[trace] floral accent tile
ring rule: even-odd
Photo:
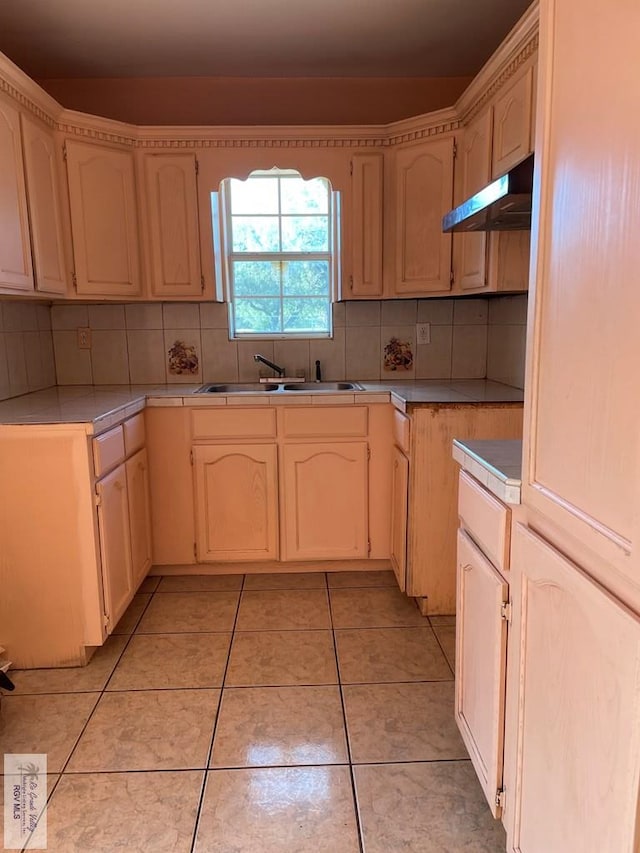
[[[386,371],[395,371],[404,372],[413,370],[414,359],[411,341],[402,341],[396,337],[391,337],[384,346],[383,355],[383,369]]]
[[[198,381],[201,376],[201,349],[200,330],[178,329],[180,330],[164,330],[164,339],[166,375],[167,382],[191,382]]]

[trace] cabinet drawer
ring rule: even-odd
[[[462,470],[459,477],[459,515],[462,523],[467,529],[486,555],[499,570],[509,569],[510,509],[479,484],[476,480]]]
[[[125,457],[125,448],[123,431],[123,427],[119,425],[97,437],[93,441],[93,449],[94,465],[96,477],[100,477],[120,463]]]
[[[276,436],[276,410],[271,408],[249,409],[240,407],[236,408],[208,410],[200,409],[192,411],[192,434],[194,439],[231,439],[254,438],[271,438]]]
[[[124,442],[125,452],[128,457],[145,446],[145,433],[144,418],[141,412],[123,423],[124,438]]]
[[[366,406],[358,406],[318,407],[306,408],[282,407],[282,424],[283,434],[286,438],[317,437],[353,437],[366,436],[368,428],[368,410]]]
[[[402,413],[396,410],[393,417],[393,434],[395,443],[404,453],[408,454],[410,446],[410,418]]]

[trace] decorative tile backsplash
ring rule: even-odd
[[[253,360],[256,351],[286,368],[288,374],[314,375],[315,360],[320,360],[324,380],[489,378],[522,387],[524,379],[524,359],[527,295],[486,298],[349,302],[334,304],[334,336],[331,340],[229,341],[226,305],[214,303],[59,304],[51,306],[33,302],[0,300],[0,399],[57,384],[139,384],[253,381],[270,371]],[[430,344],[417,344],[416,323],[430,323]],[[91,349],[79,349],[77,328],[91,328]]]

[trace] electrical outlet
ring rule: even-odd
[[[430,327],[430,323],[420,323],[416,325],[416,334],[417,344],[420,345],[430,344],[431,340]]]
[[[91,349],[91,329],[88,327],[77,327],[77,345],[79,349]]]

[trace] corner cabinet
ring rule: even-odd
[[[141,291],[138,218],[133,153],[129,150],[96,144],[67,140],[65,144],[75,276],[75,285],[78,295],[133,297],[139,296]]]
[[[454,137],[442,137],[397,148],[395,155],[395,204],[388,218],[395,226],[395,273],[389,297],[447,294],[451,287],[451,234],[442,234],[442,216],[451,209],[453,200],[453,175]]]
[[[2,225],[2,239],[0,243],[0,289],[10,293],[31,292],[34,288],[34,282],[30,241],[26,191],[21,140],[19,110],[0,96],[0,162],[3,166],[0,170],[0,221]]]
[[[143,158],[145,200],[144,208],[147,222],[148,240],[149,289],[155,298],[186,298],[201,297],[204,290],[204,280],[201,268],[197,178],[198,166],[195,154],[173,154],[167,155],[145,154]]]

